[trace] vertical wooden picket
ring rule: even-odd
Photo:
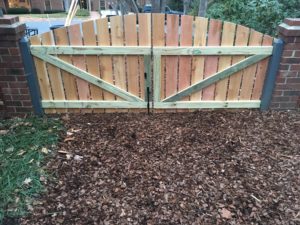
[[[269,58],[267,58],[258,63],[258,66],[255,81],[253,89],[253,93],[251,99],[254,100],[259,100],[261,97],[263,86],[265,79],[269,62]],[[262,46],[271,46],[273,42],[273,38],[267,35],[264,35],[262,43]]]
[[[209,23],[208,39],[207,44],[209,46],[216,46],[220,45],[220,40],[222,28],[222,21],[213,19],[211,19]],[[212,75],[217,72],[218,66],[218,57],[216,56],[207,56],[205,60],[205,65],[204,78],[206,78]],[[202,100],[214,100],[215,84],[213,84],[208,87],[204,88],[202,94]]]
[[[79,24],[75,24],[68,27],[69,33],[69,39],[70,45],[77,46],[81,46],[83,45],[82,38],[81,29]],[[76,80],[78,93],[80,101],[81,100],[90,100],[90,90],[88,82],[85,81],[81,79],[77,78]],[[79,56],[73,55],[72,58],[73,65],[85,71],[86,69],[85,59],[84,56]],[[91,110],[89,109],[83,109],[82,112],[91,112]]]
[[[206,18],[200,17],[196,17],[195,20],[194,37],[194,41],[193,45],[196,46],[206,46],[208,19]],[[192,74],[191,83],[194,84],[199,81],[203,80],[204,74],[205,56],[195,56],[193,57],[192,66]],[[200,101],[202,97],[202,90],[199,91],[191,95],[191,100],[194,101]]]
[[[192,61],[192,57],[190,56],[180,56],[179,59],[179,65],[178,86],[178,90],[180,91],[190,86],[191,80]],[[193,17],[191,16],[181,16],[181,23],[180,42],[180,46],[192,46],[193,33]],[[189,99],[191,98],[187,97],[182,99],[184,101],[189,101]]]
[[[256,72],[257,67],[257,63],[255,64],[250,66],[244,70],[241,87],[240,94],[240,100],[250,100],[251,98],[253,88],[254,80]],[[257,46],[261,45],[263,35],[257,31],[251,30],[250,35],[249,42],[249,46]]]
[[[34,57],[34,61],[37,72],[38,83],[39,83],[41,95],[42,99],[46,99],[53,100],[53,95],[52,95],[50,83],[46,66],[46,63],[40,59],[36,57]],[[41,45],[41,43],[40,36],[34,36],[30,38],[30,41],[32,45]],[[45,109],[45,113],[54,113],[57,111],[54,109]]]
[[[226,22],[224,22],[222,36],[221,46],[233,46],[234,42],[235,34],[235,29],[236,25],[232,23]],[[228,87],[228,82],[229,78],[226,78],[216,83],[215,98],[215,100],[218,100],[225,101],[226,99]],[[220,56],[219,59],[218,71],[221,71],[229,67],[231,64],[232,57],[230,56]]]
[[[244,71],[238,71],[238,72],[229,77],[229,83],[228,87],[227,100],[238,100],[239,96],[240,88],[243,72]],[[249,32],[250,32],[249,28],[244,27],[244,26],[239,25],[237,26],[236,35],[235,46],[247,46],[249,37]],[[239,62],[244,59],[245,59],[245,56],[233,56],[232,59],[232,64],[238,63]]]
[[[111,84],[114,84],[113,77],[113,72],[112,57],[110,56],[99,56],[99,62],[101,77],[102,79]],[[96,20],[97,31],[97,35],[98,45],[103,46],[110,46],[110,37],[109,33],[108,20],[107,18],[102,18],[104,19],[100,19]],[[103,90],[103,94],[104,100],[111,101],[115,100],[117,98],[111,93]],[[111,110],[105,108],[105,112],[111,112]]]
[[[78,100],[78,94],[77,90],[76,79],[74,76],[67,72],[63,70],[61,70],[62,77],[63,81],[63,84],[65,92],[65,96],[67,100]],[[65,46],[69,45],[69,42],[68,35],[66,27],[61,27],[63,28],[56,29],[54,30],[55,44],[58,46],[63,45],[61,46]],[[71,57],[67,55],[61,55],[57,57],[59,58],[66,62],[71,63]],[[77,112],[80,110],[76,109],[68,109],[68,112]]]
[[[95,25],[93,20],[91,20],[82,23],[82,27],[83,41],[85,46],[96,46],[97,44],[96,36],[95,31]],[[85,56],[86,60],[86,63],[87,71],[95,76],[100,78],[100,68],[98,63],[99,61],[98,56]],[[103,100],[103,91],[96,86],[92,84],[90,84],[91,99],[94,100]],[[105,111],[102,109],[95,109],[92,111],[99,113]]]
[[[165,89],[165,94],[162,96],[167,97],[168,97],[176,93],[177,92],[178,72],[178,56],[162,56],[165,60],[165,72],[166,70],[165,77],[165,86],[162,86],[163,92]],[[179,44],[179,16],[177,15],[169,15],[171,14],[167,15],[166,42],[166,46],[178,46]],[[162,76],[163,78],[163,73]]]

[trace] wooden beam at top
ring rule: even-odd
[[[116,47],[108,46],[46,46],[48,45],[41,46],[31,45],[31,51],[34,52],[38,52],[42,54],[68,55],[150,55],[151,53],[151,48],[148,46],[120,46]]]
[[[273,46],[233,46],[229,47],[223,46],[208,46],[206,47],[153,47],[153,52],[154,54],[165,55],[252,55],[259,54],[270,55],[272,54]]]

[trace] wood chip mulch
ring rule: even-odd
[[[53,176],[46,180],[47,192],[33,203],[32,215],[21,220],[22,225],[55,224],[97,225],[136,224],[146,225],[163,224],[197,224],[286,224],[293,225],[300,224],[300,112],[272,112],[262,113],[258,111],[203,111],[193,113],[154,114],[150,116],[141,114],[72,115],[63,117],[67,132],[62,138],[59,148],[46,167]]]

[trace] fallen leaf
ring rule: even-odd
[[[232,215],[230,211],[225,208],[222,208],[221,215],[223,218],[230,219],[232,218]]]
[[[79,161],[83,159],[83,156],[75,155],[74,158],[74,160]]]
[[[43,147],[41,151],[42,153],[47,154],[49,153],[47,152],[49,152],[47,148]]]
[[[68,137],[70,138],[66,138],[65,137],[64,142],[76,140],[75,139],[74,137]]]
[[[4,135],[8,133],[8,130],[0,130],[0,135]]]
[[[32,181],[32,179],[30,178],[26,178],[23,182],[23,184],[27,185],[31,183]]]
[[[4,151],[9,152],[13,152],[14,151],[14,147],[13,146],[8,148]]]

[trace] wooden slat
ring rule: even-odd
[[[62,79],[60,71],[58,68],[50,64],[46,64],[52,92],[54,101],[55,100],[65,100],[65,96]],[[41,41],[43,45],[55,45],[53,34],[52,32],[47,32],[42,34],[41,35]],[[55,111],[58,113],[66,112],[66,110],[58,109]]]
[[[223,27],[222,38],[221,45],[224,46],[231,46],[234,44],[235,32],[236,25],[234,23],[224,22]],[[227,93],[228,81],[229,78],[226,78],[216,83],[215,98],[215,100],[226,100]],[[231,65],[232,56],[222,56],[219,58],[218,71],[221,71],[225,69]]]
[[[190,85],[191,81],[192,60],[192,56],[180,56],[179,59],[179,65],[178,86],[178,90],[180,91],[186,88]],[[180,42],[180,46],[192,46],[193,18],[192,16],[181,16],[181,25]],[[188,97],[181,99],[184,100],[189,100],[189,97]]]
[[[243,71],[239,71],[230,77],[229,78],[229,83],[227,97],[228,100],[238,100],[240,89],[241,82]],[[239,25],[238,24],[236,31],[235,47],[236,46],[245,46],[248,44],[249,36],[249,28]],[[232,59],[232,64],[234,64],[240,61],[245,59],[245,56],[233,56]]]
[[[159,55],[154,55],[154,57],[153,66],[154,64],[153,73],[154,80],[153,81],[154,100],[155,102],[159,102],[164,95],[164,90],[160,87],[164,87],[164,76],[161,75],[164,74],[165,66],[165,59],[161,60],[161,56]],[[153,46],[164,46],[165,44],[165,15],[163,14],[158,14],[154,13],[153,15],[152,13],[152,36]]]
[[[167,102],[177,101],[199,90],[204,89],[209,86],[218,81],[230,76],[231,75],[236,72],[256,63],[265,58],[269,56],[267,55],[254,55],[238,63],[231,66],[226,69],[206,78],[198,83],[194,84],[187,88],[179,92],[178,93],[163,100],[165,102],[169,101]]]
[[[194,47],[203,46],[207,45],[206,44],[207,31],[208,23],[208,18],[197,17],[196,16],[195,21],[194,42],[194,44],[193,42]],[[204,70],[204,63],[205,57],[201,56],[195,56],[197,57],[193,57],[192,66],[192,73],[191,84],[194,84],[202,80],[203,80]],[[194,101],[201,100],[202,96],[202,91],[194,92],[191,96],[191,101]]]
[[[95,25],[93,20],[88,21],[84,22],[82,24],[83,41],[85,46],[96,46],[97,44],[96,36],[95,31]],[[86,60],[86,62],[87,72],[99,78],[101,78],[100,73],[99,60],[97,55],[93,56],[85,56]],[[103,91],[98,87],[92,84],[90,84],[91,99],[94,100],[103,100]],[[101,110],[97,109],[93,111],[99,113],[103,113],[104,111],[105,110]]]
[[[81,46],[83,45],[82,38],[81,29],[79,24],[75,24],[68,27],[70,45],[77,46]],[[85,81],[77,78],[76,80],[78,93],[80,101],[81,100],[90,100],[90,90],[88,82]],[[86,71],[86,68],[85,59],[83,56],[79,56],[73,55],[72,57],[72,61],[74,66],[83,70]],[[91,112],[91,110],[84,110],[81,112]]]
[[[251,99],[253,100],[257,100],[261,98],[262,91],[264,83],[267,70],[269,62],[269,58],[267,58],[258,63],[258,66],[255,81],[252,95]],[[262,43],[263,46],[269,46],[273,44],[273,38],[267,35],[264,35]]]
[[[222,27],[222,21],[213,19],[211,19],[209,23],[209,27],[207,45],[210,46],[216,46],[220,45],[220,39]],[[218,64],[218,57],[216,56],[207,56],[205,59],[205,65],[204,78],[206,78],[217,72]],[[212,85],[202,90],[202,99],[205,100],[214,100],[215,84],[212,84]]]
[[[151,90],[151,58],[149,56],[145,56],[145,58],[140,56],[139,60],[139,64],[140,68],[139,67],[140,79],[140,87],[141,95],[140,93],[141,98],[146,100],[145,98],[147,91],[147,87],[150,87],[150,92]],[[151,14],[138,14],[139,30],[138,34],[139,44],[141,46],[147,46],[151,47]],[[144,73],[144,72],[147,73],[147,81],[145,84]],[[146,62],[146,64],[144,63],[142,62]]]
[[[107,18],[102,18],[104,19],[100,19],[96,20],[97,31],[97,35],[98,45],[105,46],[110,46],[110,37],[109,33],[108,20]],[[111,84],[114,84],[113,79],[113,74],[112,57],[110,56],[99,56],[99,60],[101,77],[102,79]],[[103,90],[103,94],[104,100],[114,100],[116,99],[115,95],[111,94],[110,92],[104,91]],[[106,110],[107,113],[110,110]]]
[[[112,46],[123,46],[124,44],[124,38],[123,21],[121,16],[115,16],[110,18],[111,36],[111,40]],[[115,81],[115,85],[124,90],[127,90],[126,85],[126,75],[125,64],[125,60],[124,56],[115,56],[113,57],[114,71]]]
[[[79,99],[77,90],[76,79],[73,75],[63,70],[61,70],[62,80],[63,78],[63,84],[65,92],[65,96],[67,100],[77,100]],[[55,29],[54,32],[55,42],[57,46],[62,45],[67,46],[69,43],[67,28],[65,27],[61,27],[63,28]],[[71,63],[71,57],[66,55],[59,55],[58,57],[62,60],[68,63]],[[78,112],[78,110],[68,109],[68,112]]]
[[[50,83],[45,62],[44,62],[40,59],[36,57],[34,57],[34,61],[37,73],[37,76],[41,94],[42,100],[53,100]],[[31,44],[36,45],[41,45],[41,43],[40,36],[34,36],[30,38],[30,40]],[[55,109],[47,109],[46,108],[45,113],[54,113],[56,112]]]
[[[257,67],[257,64],[249,67],[244,70],[243,75],[240,93],[240,100],[250,100],[251,98],[253,87],[255,75]],[[256,46],[261,45],[263,35],[257,31],[251,30],[249,40],[249,46],[253,45]]]
[[[177,92],[178,72],[178,67],[179,57],[177,56],[168,56],[164,57],[165,61],[165,83],[164,81],[165,86],[161,86],[165,91],[164,97],[168,97],[176,93]],[[178,15],[174,15],[169,14],[167,15],[166,42],[166,46],[178,46],[179,44],[179,17]]]
[[[138,56],[127,56],[126,58],[127,62],[127,66],[128,86],[128,91],[134,95],[139,96],[139,60]],[[137,31],[136,26],[137,18],[135,14],[131,15],[128,15],[124,16],[124,23],[125,41],[125,45],[128,46],[137,46],[138,44]]]

